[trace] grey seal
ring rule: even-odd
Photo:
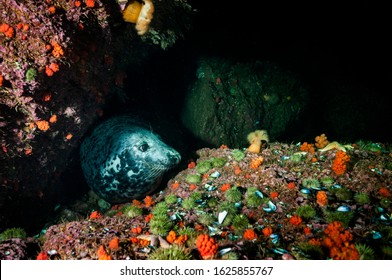
[[[158,135],[154,133],[144,125],[130,116],[120,116],[111,118],[97,126],[89,136],[85,138],[81,145],[80,152],[81,166],[88,185],[99,197],[110,203],[122,203],[130,201],[134,199],[142,198],[151,193],[158,187],[165,172],[174,167],[180,162],[181,158],[180,154],[174,149],[164,143]]]

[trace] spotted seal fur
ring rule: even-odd
[[[96,194],[106,201],[112,203],[123,203],[134,199],[141,198],[153,192],[158,186],[165,172],[174,167],[180,162],[181,158],[180,154],[175,150],[164,143],[157,134],[154,133],[132,117],[126,116],[112,118],[98,125],[93,131],[83,142],[80,149],[81,164],[84,175],[88,185]]]

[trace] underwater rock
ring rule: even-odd
[[[271,139],[275,139],[284,133],[288,127],[297,121],[308,100],[308,92],[300,81],[295,78],[292,74],[285,72],[272,63],[261,62],[251,63],[237,63],[233,61],[214,58],[203,58],[198,61],[197,79],[194,84],[189,87],[182,114],[182,122],[189,131],[199,139],[211,145],[218,146],[225,144],[231,147],[239,147],[246,146],[245,135],[261,127],[267,130]]]

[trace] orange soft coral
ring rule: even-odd
[[[345,152],[341,151],[337,151],[332,165],[332,169],[335,173],[337,175],[342,175],[345,173],[346,169],[347,168],[346,163],[349,162],[350,158]]]
[[[316,197],[317,201],[316,201],[318,205],[323,206],[327,205],[328,203],[328,199],[327,195],[325,191],[318,191]]]
[[[217,252],[218,246],[218,245],[214,238],[209,236],[208,234],[201,234],[197,237],[196,242],[196,246],[199,252],[203,259],[207,260],[208,259],[213,259],[213,258]]]
[[[330,257],[334,259],[342,259],[348,260],[359,259],[359,254],[354,244],[349,244],[353,240],[353,236],[348,230],[344,230],[340,222],[335,221],[335,222],[328,224],[328,225],[324,232],[327,236],[324,239],[322,243],[325,247],[329,248],[330,252]]]
[[[306,142],[304,142],[300,147],[300,151],[308,152],[312,154],[315,152],[314,145]]]
[[[315,140],[316,141],[315,146],[319,149],[324,148],[328,143],[329,145],[329,141],[328,141],[326,136],[325,135],[325,134],[321,134],[321,135],[316,137]]]

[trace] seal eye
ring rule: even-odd
[[[146,152],[148,150],[149,146],[147,143],[143,143],[143,144],[139,146],[139,150],[142,152]]]

